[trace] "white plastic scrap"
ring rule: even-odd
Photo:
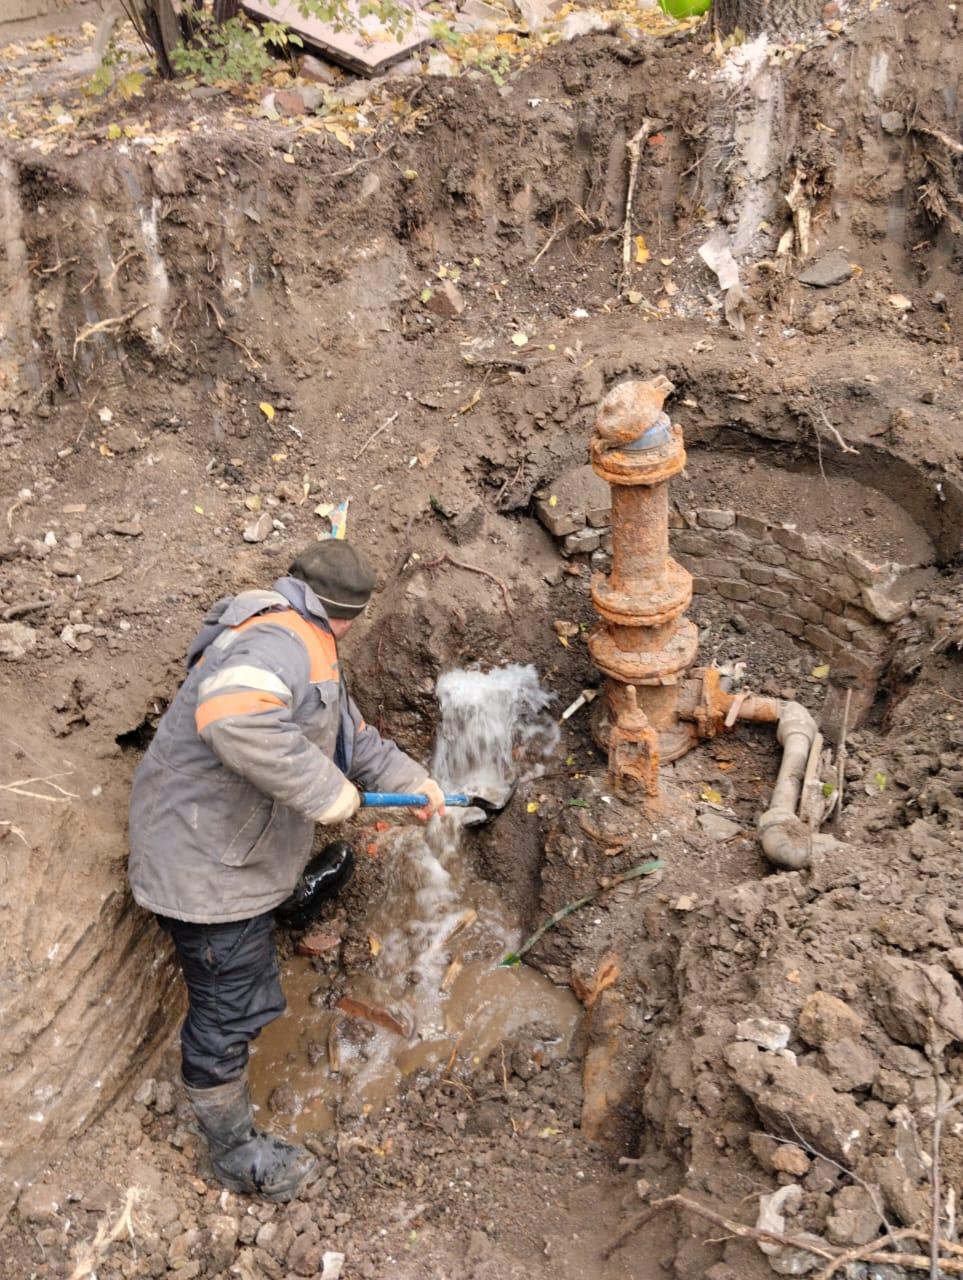
[[[323,1268],[321,1276],[321,1280],[338,1280],[341,1275],[345,1260],[345,1254],[339,1252],[329,1251],[324,1253],[322,1258]]]
[[[724,315],[731,327],[741,334],[745,332],[745,319],[744,312],[746,297],[739,275],[739,270],[732,253],[728,236],[723,229],[718,228],[698,250],[699,255],[716,277],[724,295]]]
[[[794,1183],[790,1183],[774,1192],[760,1197],[759,1210],[756,1225],[757,1230],[780,1234],[784,1234],[786,1228],[785,1213],[794,1214],[800,1208],[803,1193],[801,1187]],[[772,1241],[759,1240],[758,1247],[768,1256],[772,1256],[784,1247]]]

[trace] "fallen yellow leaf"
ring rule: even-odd
[[[263,415],[270,421],[274,419],[276,411],[270,403],[266,402],[260,402],[259,408]]]
[[[723,798],[721,792],[711,786],[707,785],[702,788],[701,797],[706,802],[717,805],[722,803]]]
[[[817,679],[824,679],[829,675],[830,669],[829,664],[822,664],[812,669],[811,675]]]
[[[636,264],[641,265],[649,261],[650,255],[644,236],[640,234],[634,237],[635,249],[635,260]]]
[[[539,806],[537,802],[531,801],[526,805],[526,809],[529,814],[533,814],[538,812]]]
[[[284,153],[282,158],[284,163],[292,165],[296,164],[294,156],[290,153]]]
[[[374,935],[372,934],[368,936],[369,948],[372,956],[377,957],[383,947],[379,939]]]

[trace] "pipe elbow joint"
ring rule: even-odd
[[[812,833],[797,817],[793,811],[777,806],[766,811],[757,822],[762,850],[768,861],[783,870],[802,870],[810,865],[813,852]]]
[[[777,730],[777,739],[780,745],[785,747],[789,737],[794,734],[801,734],[805,736],[810,747],[818,731],[817,723],[808,710],[800,703],[792,701],[784,704],[780,713]]]

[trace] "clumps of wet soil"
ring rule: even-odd
[[[133,1231],[104,1250],[96,1266],[100,1280],[140,1277],[314,1277],[321,1273],[326,1252],[345,1254],[345,1275],[369,1280],[386,1275],[424,1276],[454,1272],[465,1277],[524,1277],[533,1257],[546,1256],[556,1224],[552,1208],[578,1186],[590,1199],[612,1197],[613,1187],[605,1162],[585,1149],[578,1136],[580,1089],[578,1063],[547,1061],[539,1049],[536,1037],[518,1036],[459,1079],[414,1081],[396,1111],[369,1119],[361,1130],[310,1143],[321,1161],[321,1178],[302,1200],[283,1207],[257,1202],[222,1191],[204,1177],[206,1157],[180,1089],[165,1076],[143,1080],[131,1101],[79,1144],[69,1165],[39,1181],[20,1198],[17,1233],[8,1228],[0,1238],[5,1275],[66,1276],[78,1241],[89,1241],[102,1221],[115,1221],[127,1187],[139,1187],[133,1210]],[[579,1218],[588,1247],[602,1240],[603,1222]],[[577,1259],[561,1260],[557,1273],[575,1277]],[[612,1223],[614,1205],[595,1210]],[[544,1206],[544,1214],[531,1211],[533,1193]]]

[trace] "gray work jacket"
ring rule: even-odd
[[[249,591],[215,604],[188,653],[188,675],[162,719],[152,742],[135,775],[131,799],[129,879],[137,903],[164,916],[204,923],[240,920],[273,909],[291,893],[310,857],[315,820],[333,803],[346,776],[366,789],[417,791],[428,775],[422,767],[365,723],[341,681],[336,645],[323,605],[302,581],[282,577],[270,591]]]

